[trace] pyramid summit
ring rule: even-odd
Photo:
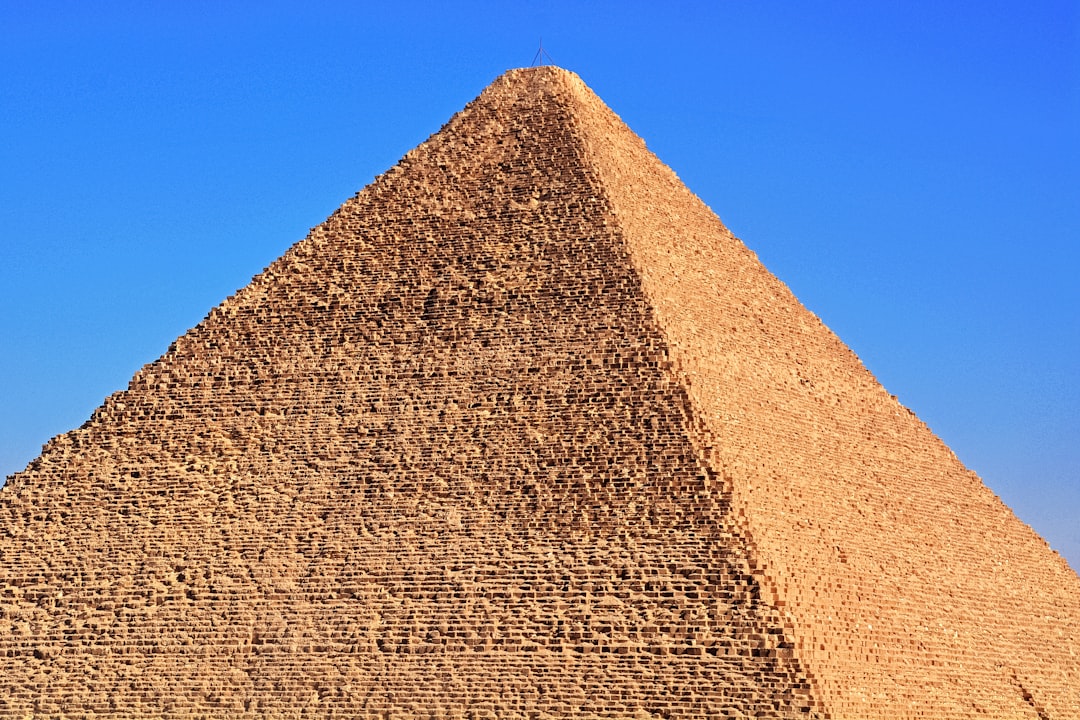
[[[82,427],[55,439],[0,491],[0,717],[585,717],[1080,718],[1080,578],[866,370],[859,361],[572,72],[544,65],[509,72],[176,342],[101,406]]]

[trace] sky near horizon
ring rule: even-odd
[[[132,375],[366,184],[435,131],[505,69],[531,64],[541,39],[553,62],[577,73],[862,360],[874,374],[1076,570],[1080,561],[1080,2],[604,2],[306,3],[41,0],[0,4],[0,393],[0,477],[20,472],[50,438],[81,425],[108,394],[125,388]]]

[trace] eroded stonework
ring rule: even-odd
[[[172,346],[80,428],[56,439],[0,493],[0,715],[211,717],[1077,717],[1080,699],[1080,580],[914,417],[887,394],[859,362],[571,72],[545,67],[511,71]]]

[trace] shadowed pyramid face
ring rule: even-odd
[[[1046,647],[1042,614],[1057,607],[1056,636],[1076,646],[1080,582],[916,421],[861,366],[572,73],[544,66],[506,73],[435,135],[354,198],[111,397],[85,426],[57,439],[1,492],[0,713],[154,715],[504,717],[904,716],[1065,711],[1076,697],[1077,661]],[[989,570],[1003,545],[1029,571]]]

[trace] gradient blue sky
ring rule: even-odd
[[[863,360],[889,390],[931,426],[971,469],[1072,563],[1080,569],[1080,8],[1077,2],[605,2],[304,3],[123,0],[70,2],[0,2],[0,476],[20,471],[50,437],[80,425],[108,394],[125,387],[131,376],[348,198],[429,135],[506,68],[531,64],[540,37],[556,63],[577,72]]]

